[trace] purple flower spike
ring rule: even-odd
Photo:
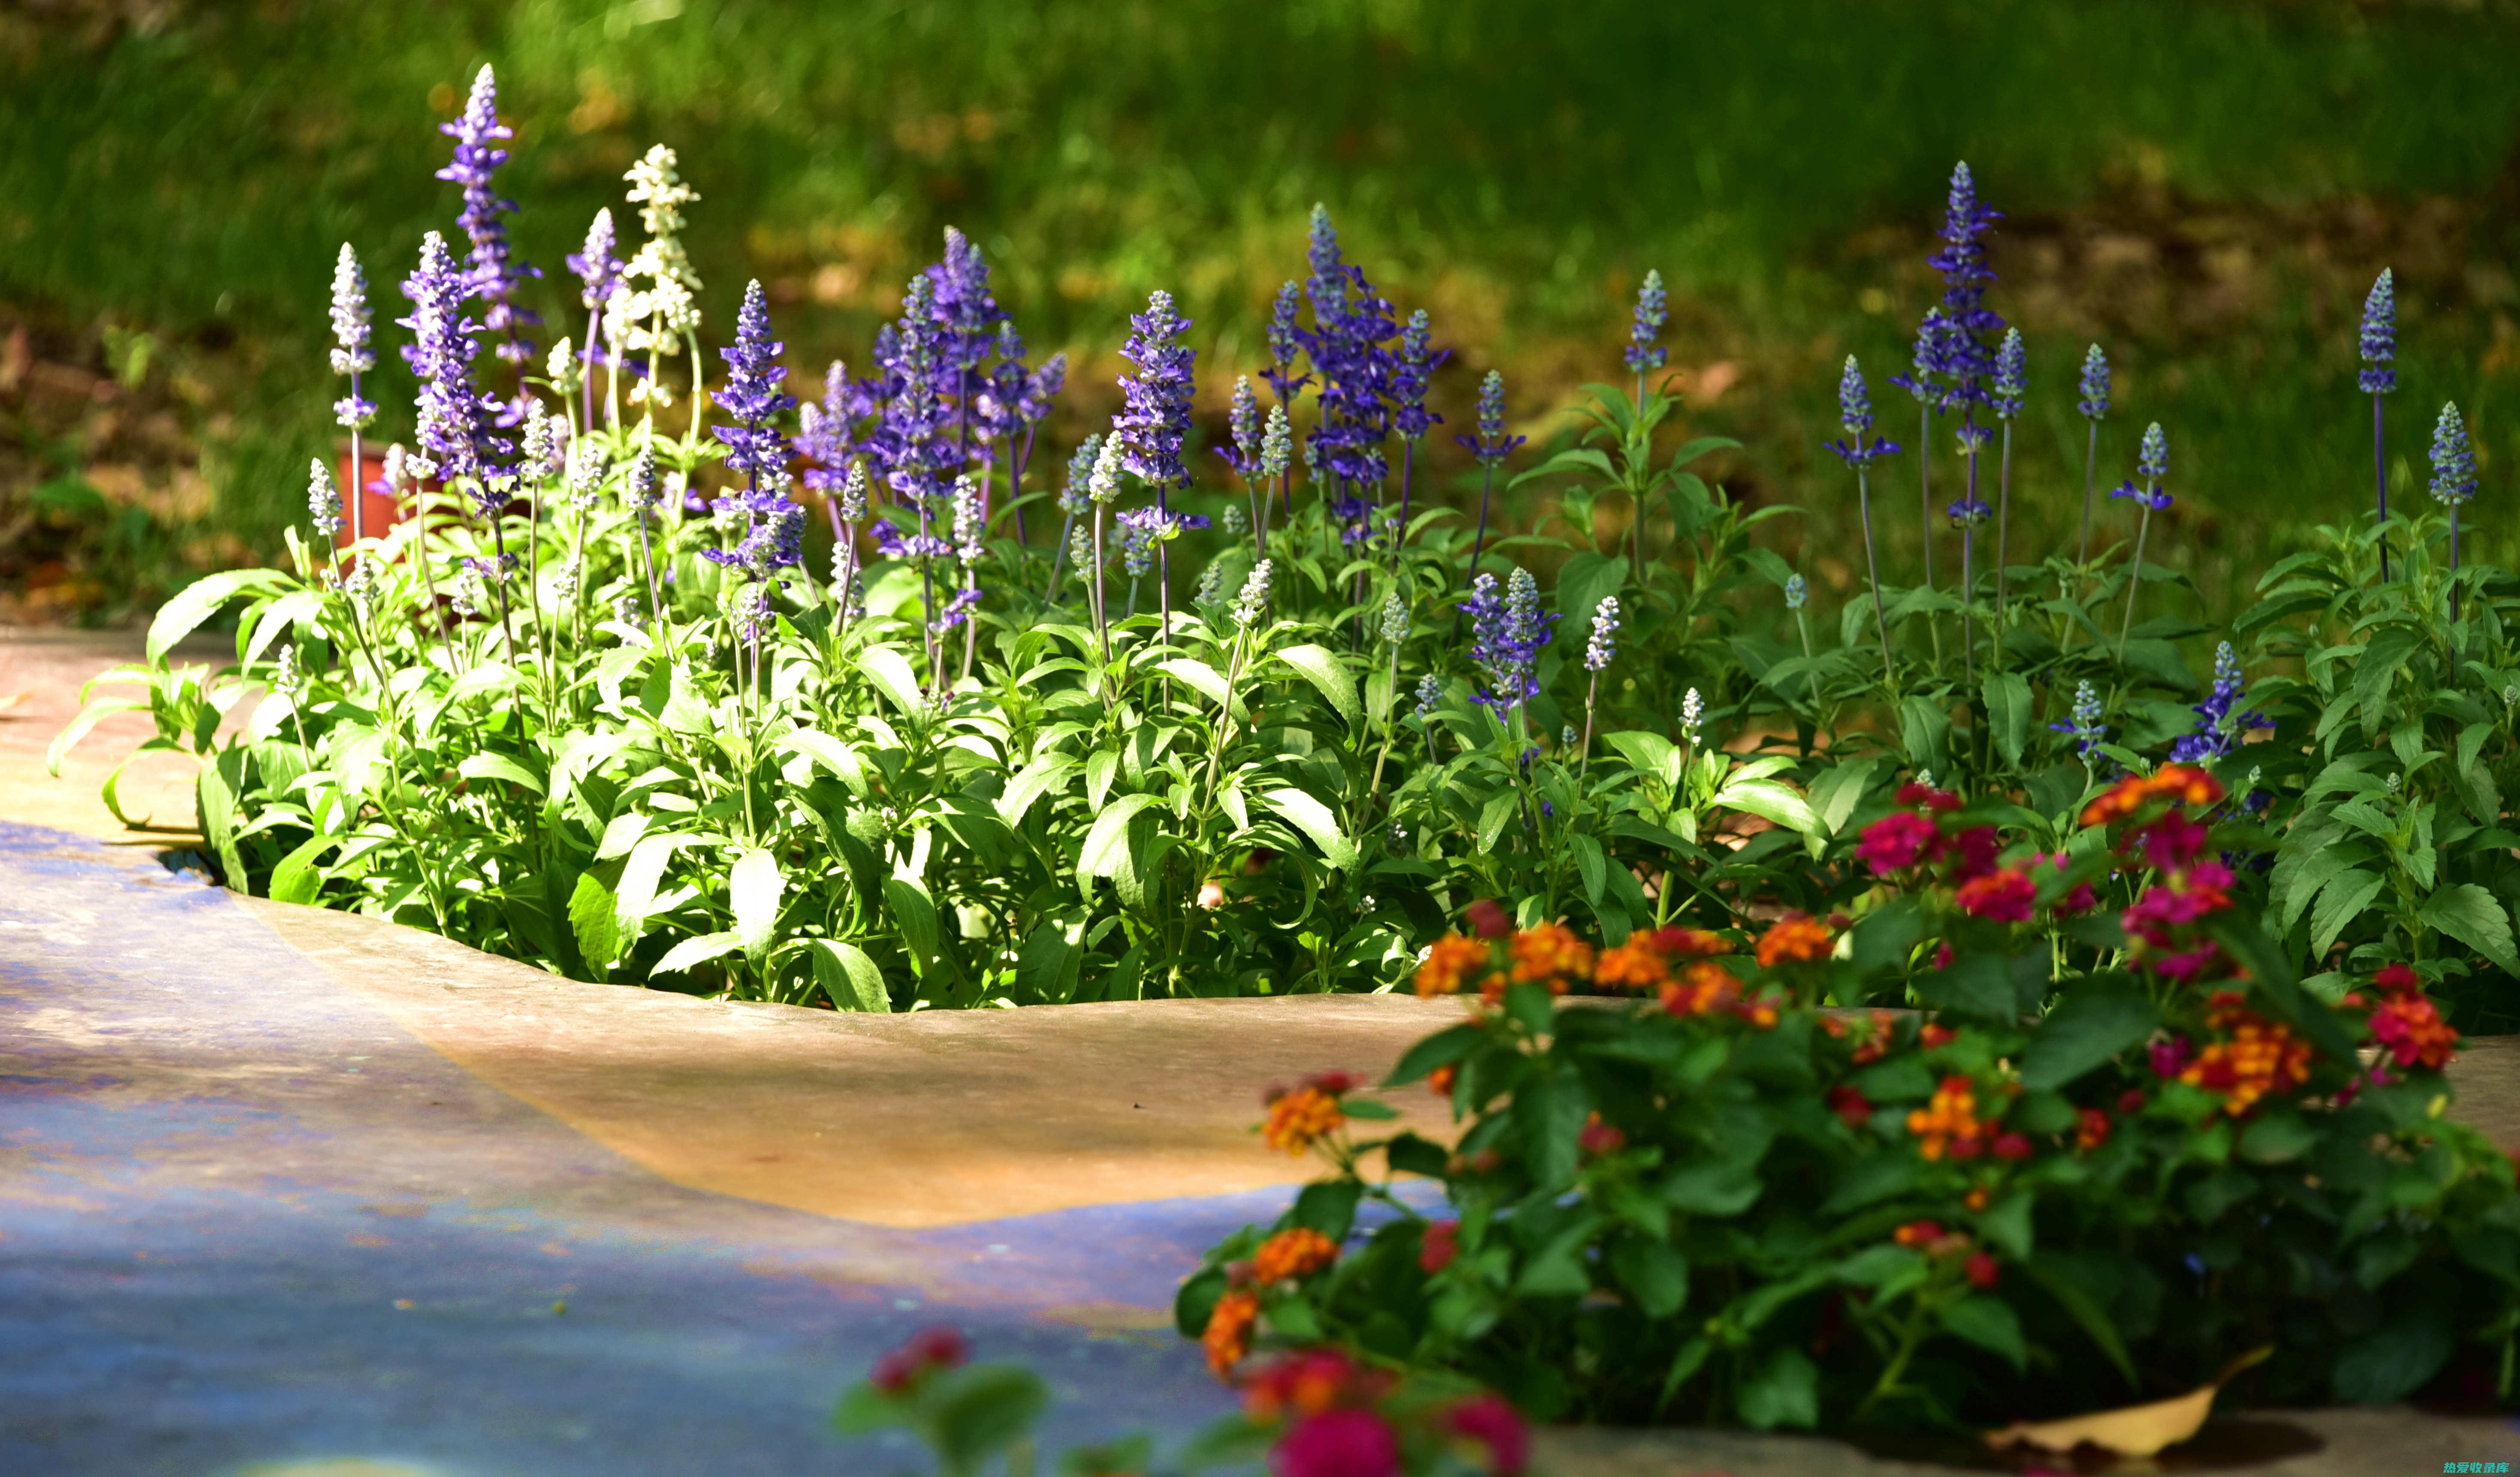
[[[1492,369],[1482,380],[1477,405],[1477,435],[1456,434],[1456,441],[1470,451],[1477,460],[1492,468],[1501,463],[1528,438],[1519,435],[1509,436],[1506,434],[1507,419],[1504,377]]]
[[[1656,342],[1667,318],[1666,290],[1657,270],[1649,270],[1640,291],[1633,314],[1630,343],[1623,358],[1630,371],[1639,375],[1663,368],[1667,362],[1667,351]]]
[[[1470,620],[1472,639],[1471,658],[1489,677],[1489,689],[1473,697],[1502,715],[1540,692],[1535,675],[1539,651],[1551,639],[1549,626],[1557,616],[1541,612],[1536,582],[1528,571],[1516,566],[1502,598],[1494,574],[1480,573],[1475,580],[1469,598],[1458,606]]]
[[[2274,728],[2273,721],[2253,710],[2234,717],[2230,715],[2244,689],[2244,674],[2231,645],[2226,641],[2217,648],[2212,688],[2206,699],[2192,707],[2197,716],[2196,732],[2175,739],[2170,756],[2174,762],[2191,763],[2229,756],[2241,742],[2244,730]]]
[[[421,382],[417,408],[417,435],[445,481],[472,480],[476,502],[486,517],[506,505],[504,492],[493,493],[488,484],[499,477],[498,461],[513,448],[495,435],[489,420],[497,403],[480,393],[472,379],[475,325],[462,313],[469,283],[439,233],[429,232],[424,237],[419,267],[404,283],[403,291],[413,304],[412,315],[397,322],[413,331],[415,341],[402,352]]]
[[[514,301],[516,285],[540,273],[513,259],[502,216],[515,213],[517,205],[493,193],[493,173],[510,157],[496,142],[513,137],[513,131],[498,120],[495,77],[486,63],[475,75],[464,112],[454,121],[440,126],[441,132],[457,140],[451,160],[435,177],[461,185],[465,203],[458,220],[471,242],[469,293],[484,300],[483,327],[504,336],[495,353],[504,361],[518,365],[530,361],[534,345],[518,331],[540,320]]]
[[[1171,295],[1158,290],[1150,294],[1148,311],[1131,317],[1133,333],[1120,352],[1140,373],[1121,379],[1125,407],[1112,425],[1125,449],[1124,467],[1160,491],[1189,483],[1181,453],[1190,425],[1193,353],[1181,341],[1191,324],[1176,313]]]
[[[2365,301],[2360,336],[2361,372],[2359,384],[2363,393],[2378,395],[2393,392],[2398,386],[2393,363],[2396,333],[2393,269],[2384,269],[2378,276]]]
[[[1992,515],[1993,509],[1981,499],[1971,496],[1961,498],[1949,506],[1947,514],[1955,527],[1972,528],[1981,524]]]
[[[1433,351],[1430,346],[1429,315],[1421,308],[1413,313],[1404,328],[1398,359],[1391,378],[1392,390],[1400,403],[1395,425],[1403,436],[1416,440],[1442,418],[1425,410],[1423,402],[1433,369],[1449,356],[1449,351]]]
[[[590,310],[600,308],[610,296],[625,264],[615,256],[617,242],[614,223],[608,206],[599,209],[589,227],[581,251],[565,256],[565,266],[582,281],[581,305]]]
[[[2109,492],[2109,497],[2114,500],[2131,500],[2151,511],[2166,511],[2175,501],[2170,493],[2156,489],[2149,491],[2129,480]]]
[[[1824,443],[1824,447],[1851,467],[1860,469],[1880,458],[1900,451],[1899,445],[1877,436],[1868,436],[1874,420],[1868,390],[1856,357],[1850,354],[1844,363],[1839,389],[1841,425],[1847,434],[1844,440]]]
[[[789,456],[787,438],[769,424],[775,416],[796,405],[795,398],[779,390],[788,371],[775,362],[785,345],[771,339],[765,297],[760,282],[749,282],[739,313],[736,343],[720,353],[730,368],[728,380],[714,397],[717,405],[741,423],[736,426],[712,425],[713,433],[730,448],[725,464],[730,471],[742,471],[756,483],[763,475],[785,473]]]

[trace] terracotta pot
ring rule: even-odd
[[[336,543],[346,549],[359,537],[380,537],[401,519],[402,510],[397,498],[371,485],[382,482],[384,465],[382,449],[363,442],[360,448],[360,466],[352,467],[349,442],[342,440],[337,448],[338,479],[344,496],[344,518]]]

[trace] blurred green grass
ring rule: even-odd
[[[1206,405],[1256,359],[1268,295],[1301,265],[1303,211],[1327,201],[1351,253],[1400,304],[1428,306],[1455,357],[1436,393],[1458,425],[1478,372],[1504,367],[1531,430],[1585,379],[1614,377],[1626,296],[1649,265],[1673,285],[1673,359],[1694,396],[1689,425],[1748,442],[1726,475],[1743,494],[1812,510],[1788,556],[1844,568],[1853,489],[1816,443],[1830,432],[1835,359],[1863,354],[1890,435],[1913,442],[1913,408],[1885,383],[1935,286],[1921,264],[1952,160],[1966,157],[2005,221],[1994,303],[2032,335],[2037,387],[2018,450],[2019,544],[2070,536],[2083,475],[2071,367],[2094,337],[2118,360],[2120,414],[2103,439],[2106,487],[2148,419],[2170,428],[2181,513],[2161,551],[2228,606],[2233,580],[2368,496],[2367,410],[2352,395],[2353,319],[2373,271],[2397,264],[2406,305],[2396,449],[2414,457],[2443,398],[2468,405],[2485,454],[2488,504],[2507,495],[2512,218],[2519,211],[2520,18],[2510,6],[2168,0],[1902,0],[1539,4],[1487,0],[1172,0],[1172,4],[700,0],[271,4],[168,6],[147,26],[77,9],[0,20],[0,300],[71,324],[140,325],[215,365],[221,415],[201,418],[223,525],[256,550],[299,508],[304,455],[328,442],[323,303],[333,250],[354,241],[385,308],[424,230],[453,228],[440,123],[480,63],[496,65],[517,158],[503,176],[522,255],[544,268],[545,338],[580,330],[561,259],[649,141],[670,142],[701,197],[691,239],[713,324],[726,324],[747,274],[771,282],[791,365],[853,357],[950,222],[988,249],[1000,294],[1038,352],[1064,345],[1088,368],[1075,425],[1104,396],[1125,313],[1163,286],[1196,318]],[[1884,470],[1893,560],[1912,559],[1913,461]],[[407,389],[386,354],[387,433]],[[2507,558],[2498,525],[2480,515],[2484,556]]]

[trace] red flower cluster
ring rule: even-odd
[[[1627,1141],[1623,1132],[1615,1126],[1602,1122],[1599,1112],[1594,1111],[1578,1136],[1579,1148],[1586,1156],[1599,1156],[1614,1153],[1624,1146]]]
[[[2211,1042],[2178,1073],[2179,1081],[2225,1094],[2224,1110],[2234,1117],[2245,1113],[2265,1095],[2302,1085],[2308,1080],[2312,1047],[2292,1035],[2288,1026],[2269,1020],[2245,1007],[2243,991],[2224,990],[2215,992],[2209,1003],[2209,1024],[2230,1034],[2228,1040]]]
[[[1441,1272],[1458,1256],[1460,1224],[1457,1218],[1428,1223],[1422,1234],[1418,1261],[1422,1272],[1430,1276]]]
[[[2130,775],[2086,806],[2080,821],[2085,828],[2105,826],[2134,816],[2156,799],[2168,798],[2174,805],[2210,806],[2223,798],[2223,789],[2210,774],[2194,766],[2170,764],[2148,776]]]
[[[2009,869],[1991,871],[1962,883],[1958,892],[1958,901],[1963,910],[1974,916],[2007,923],[2026,923],[2032,920],[2037,888],[2031,878],[2021,872]]]
[[[1400,1477],[1402,1436],[1381,1405],[1397,1384],[1388,1373],[1360,1366],[1336,1349],[1295,1351],[1274,1361],[1243,1380],[1244,1413],[1257,1426],[1292,1421],[1270,1455],[1274,1477]],[[1493,1394],[1481,1394],[1428,1410],[1395,1403],[1395,1413],[1412,1422],[1426,1421],[1446,1438],[1479,1449],[1479,1465],[1497,1477],[1519,1477],[1528,1466],[1530,1439],[1526,1424],[1508,1404]]]
[[[878,1360],[869,1382],[886,1395],[900,1395],[930,1374],[958,1367],[968,1358],[968,1344],[957,1328],[940,1325],[922,1330]]]
[[[2391,964],[2375,975],[2374,984],[2386,993],[2368,1017],[2372,1032],[2401,1069],[2418,1066],[2437,1071],[2448,1065],[2454,1055],[2457,1033],[2441,1018],[2437,1006],[2423,993],[2420,980],[2406,964]]]

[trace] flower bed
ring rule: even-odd
[[[1255,1348],[1332,1345],[1375,1365],[1443,1373],[1498,1389],[1537,1418],[1798,1426],[1999,1424],[2182,1394],[2261,1359],[2251,1395],[2266,1402],[2393,1402],[2436,1382],[2482,1381],[2507,1399],[2520,1313],[2520,1207],[2509,1160],[2452,1116],[2445,1067],[2457,1040],[2409,969],[2393,964],[2331,1004],[2303,991],[2218,858],[2262,838],[2244,819],[2210,820],[2225,796],[2203,771],[2176,765],[2101,793],[2062,859],[2003,834],[2002,811],[1918,785],[1865,830],[1864,845],[1896,895],[1847,931],[1790,915],[1751,938],[1671,928],[1597,952],[1552,923],[1515,929],[1492,912],[1429,952],[1418,989],[1474,998],[1468,1020],[1420,1042],[1385,1086],[1444,1094],[1464,1125],[1455,1144],[1367,1136],[1391,1110],[1338,1075],[1277,1097],[1265,1133],[1273,1147],[1325,1152],[1332,1166],[1273,1229],[1248,1229],[1221,1244],[1180,1295],[1179,1323],[1225,1377]],[[1912,1014],[1823,1008],[1823,1002],[1878,998],[1898,980],[1935,1008]],[[1452,1211],[1423,1216],[1392,1190],[1401,1173],[1439,1181]],[[1560,998],[1587,986],[1638,998],[1610,1009]],[[1370,1199],[1393,1215],[1361,1236],[1354,1215]],[[2115,872],[2128,901],[2094,907]],[[2046,947],[2052,928],[2092,951]]]
[[[1865,580],[1834,621],[1817,618],[1805,578],[1754,540],[1784,509],[1747,510],[1690,470],[1730,443],[1671,435],[1684,410],[1663,380],[1665,293],[1649,277],[1631,325],[1624,384],[1599,386],[1544,448],[1514,431],[1507,385],[1481,382],[1473,425],[1457,436],[1479,487],[1475,509],[1438,503],[1432,385],[1450,350],[1343,257],[1328,216],[1315,212],[1303,277],[1281,294],[1256,383],[1238,379],[1212,462],[1193,415],[1193,327],[1157,291],[1135,322],[1108,431],[1075,446],[1061,479],[1041,434],[1066,377],[1063,356],[1034,362],[992,290],[977,246],[949,232],[943,260],[914,275],[867,373],[825,375],[818,403],[797,407],[767,302],[748,289],[712,382],[699,335],[698,275],[680,246],[695,196],[661,145],[628,172],[645,241],[628,256],[609,210],[570,259],[585,342],[543,346],[533,276],[511,249],[496,185],[506,134],[485,68],[461,118],[446,178],[462,189],[464,247],[431,234],[403,289],[417,380],[410,439],[382,460],[403,517],[342,540],[341,496],[320,462],[293,568],[226,571],[170,601],[152,628],[146,663],[106,675],[138,694],[104,697],[62,737],[73,743],[105,712],[151,712],[150,746],[197,757],[201,825],[224,880],[276,898],[355,909],[434,929],[559,973],[853,1009],[1392,988],[1419,970],[1418,954],[1470,900],[1501,898],[1514,923],[1559,925],[1649,974],[1640,940],[1676,927],[1739,932],[1781,910],[1841,916],[1880,903],[1872,864],[1921,835],[1865,828],[1901,786],[1932,777],[1983,802],[2009,834],[2069,869],[2074,816],[2092,792],[2169,758],[2202,767],[2257,821],[2227,890],[2261,904],[2271,948],[2330,1002],[2384,964],[2402,962],[2464,1027],[2520,1024],[2508,899],[2520,892],[2520,836],[2505,825],[2520,673],[2507,634],[2520,583],[2457,558],[2457,512],[2477,485],[2463,420],[2446,410],[2435,425],[2433,489],[2448,516],[2369,515],[2268,571],[2263,598],[2228,634],[2157,611],[2175,582],[2150,538],[2175,474],[2169,435],[2152,425],[2120,511],[2096,502],[2100,423],[2115,412],[2105,355],[2086,356],[2075,407],[2088,420],[2085,532],[2071,551],[2009,548],[2012,425],[2034,401],[2027,346],[1991,307],[1984,243],[1998,218],[1955,171],[1937,265],[1948,291],[1920,328],[1912,394],[1926,441],[1957,431],[1959,458],[1921,468],[1955,484],[1939,580],[1887,581],[1867,541]],[[361,259],[346,246],[334,278],[339,414],[364,468],[376,440],[378,363]],[[1880,433],[1865,375],[1851,360],[1840,383],[1849,469],[1868,518],[1884,467],[1901,450]],[[2385,277],[2365,309],[2362,387],[2377,411],[2394,390],[2394,300]],[[2048,879],[2029,865],[1971,880],[1980,914],[2015,926]],[[1963,984],[1881,983],[1870,1004],[1936,1006],[2015,988],[1964,960]],[[237,620],[237,662],[176,668],[175,642],[213,616]],[[261,690],[239,739],[218,738],[218,716]],[[2182,649],[2221,633],[2209,686]],[[2058,919],[2043,931],[2066,954],[2093,949]],[[1508,529],[1500,493],[1546,515]]]

